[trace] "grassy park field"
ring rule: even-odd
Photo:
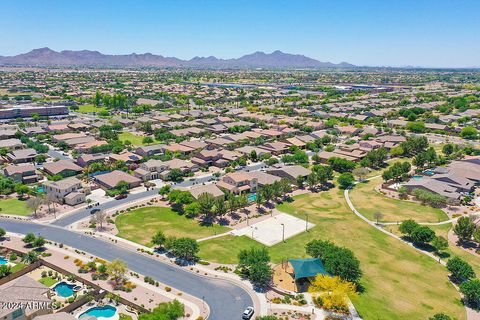
[[[0,200],[0,214],[7,214],[12,215],[27,216],[31,214],[32,214],[32,210],[27,206],[26,201],[22,201],[15,198],[11,199],[8,199]]]
[[[382,183],[382,178],[380,177],[356,185],[350,192],[350,198],[352,202],[359,211],[370,220],[376,220],[374,216],[377,212],[384,216],[379,221],[391,222],[402,221],[408,219],[412,219],[421,222],[438,222],[448,220],[448,217],[442,210],[422,205],[417,203],[393,199],[383,195],[374,189],[375,187]]]
[[[343,197],[343,191],[335,189],[326,192],[296,196],[294,202],[279,205],[277,209],[302,218],[307,212],[309,220],[317,225],[310,230],[269,248],[272,260],[277,263],[284,259],[306,257],[304,245],[314,239],[328,240],[351,249],[359,259],[364,274],[361,281],[364,292],[353,301],[361,316],[365,319],[426,319],[438,312],[444,312],[457,319],[465,319],[465,311],[460,301],[460,297],[453,285],[449,283],[447,270],[432,259],[418,252],[409,246],[378,231],[355,216],[348,207]],[[218,262],[231,263],[236,261],[236,252],[245,245],[246,240],[235,238],[218,238],[202,242],[200,256],[204,258],[215,257]]]
[[[123,142],[127,141],[127,140],[131,142],[133,146],[140,146],[149,145],[144,143],[143,142],[143,138],[144,140],[145,136],[139,135],[134,134],[130,132],[123,132],[119,134],[119,140]]]
[[[169,208],[153,206],[137,209],[121,215],[116,219],[115,223],[118,230],[118,236],[144,245],[150,245],[151,238],[156,232],[160,230],[168,236],[187,237],[198,239],[226,232],[231,229],[218,225],[202,226],[196,220],[190,219],[176,213]]]
[[[93,105],[80,105],[78,111],[76,112],[83,113],[90,113],[97,112],[95,113],[101,112],[106,110],[106,108],[104,107],[97,107]]]

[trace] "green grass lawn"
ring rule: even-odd
[[[446,260],[455,256],[456,256],[468,262],[472,267],[477,275],[480,276],[480,257],[466,251],[459,247],[453,242],[449,241],[449,247],[442,252],[448,255],[443,258]],[[448,231],[452,228],[452,224],[450,222],[449,224],[437,225],[432,225],[428,227],[435,231],[436,236],[441,236],[448,239]],[[401,236],[402,234],[398,229],[398,225],[386,226],[387,230]]]
[[[143,142],[143,138],[144,140],[145,136],[139,135],[134,134],[130,132],[123,132],[119,134],[119,140],[123,142],[127,140],[131,142],[133,146],[140,146],[149,145],[144,143]]]
[[[116,219],[115,223],[119,232],[117,235],[126,239],[145,245],[150,245],[151,237],[159,230],[163,231],[167,236],[188,237],[198,239],[226,232],[231,229],[218,225],[202,226],[196,220],[190,219],[178,214],[167,207],[157,207],[154,206],[137,209],[121,215]]]
[[[48,287],[50,287],[58,282],[57,280],[50,277],[46,277],[42,278],[38,281]]]
[[[421,222],[438,222],[448,220],[448,217],[442,210],[422,205],[418,203],[394,199],[385,196],[375,190],[375,187],[382,183],[382,178],[380,177],[366,182],[357,184],[350,192],[350,199],[357,209],[360,212],[370,220],[375,221],[374,214],[379,211],[383,216],[380,221],[390,222],[401,221],[408,219],[412,219]]]
[[[132,317],[128,315],[121,313],[119,315],[119,319],[122,320],[132,320]]]
[[[16,263],[15,266],[14,265],[11,269],[11,272],[14,273],[20,270],[21,270],[26,267],[26,265],[22,263]]]
[[[259,248],[264,246],[256,241],[251,239],[246,236],[236,236],[228,235],[222,237],[200,242],[200,250],[199,257],[204,260],[208,261],[215,262],[230,264],[234,264],[238,262],[237,257],[239,252],[244,249],[248,249],[253,246]]]
[[[8,199],[0,200],[0,214],[7,214],[12,215],[27,216],[32,214],[32,212],[30,208],[26,205],[26,201],[22,201],[15,198],[11,198],[13,199]]]
[[[310,241],[314,239],[330,240],[337,244],[351,249],[359,259],[363,274],[361,284],[365,291],[353,301],[361,316],[365,319],[427,319],[436,313],[443,312],[457,319],[466,319],[465,311],[460,301],[460,296],[448,279],[448,271],[432,259],[418,252],[409,246],[378,231],[354,215],[347,206],[341,190],[335,189],[317,194],[308,194],[297,196],[294,202],[279,205],[277,209],[303,218],[304,213],[309,213],[309,220],[317,226],[310,230],[273,246],[268,249],[273,262],[278,263],[283,259],[307,257],[304,247]],[[201,258],[214,257],[220,262],[229,263],[236,260],[236,250],[245,245],[243,239],[235,238],[223,240],[221,238],[202,242]],[[229,249],[236,248],[228,255]]]
[[[79,110],[77,112],[81,113],[85,113],[100,112],[104,111],[107,109],[104,107],[96,107],[93,105],[81,105],[83,106],[79,106]]]

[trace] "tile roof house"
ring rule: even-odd
[[[58,160],[60,161],[44,163],[43,166],[43,170],[48,174],[53,176],[56,175],[60,175],[63,177],[75,176],[83,171],[83,169],[72,161],[68,160]]]
[[[104,162],[108,155],[102,154],[83,154],[76,159],[76,162],[79,166],[84,167],[96,162]]]
[[[44,188],[46,195],[51,195],[60,203],[64,203],[73,206],[85,202],[85,194],[83,191],[82,185],[80,180],[74,177],[70,177],[57,181],[46,181],[42,184]]]
[[[18,139],[14,138],[11,138],[7,139],[1,139],[0,142],[0,149],[3,148],[5,148],[11,150],[21,149],[23,147],[23,143]]]
[[[134,188],[140,186],[142,180],[125,172],[119,170],[115,170],[108,173],[98,175],[94,177],[94,180],[101,186],[107,189],[113,189],[122,181],[127,182],[130,188]]]
[[[205,185],[202,185],[191,188],[189,191],[195,199],[199,199],[198,198],[201,194],[206,193],[210,194],[216,198],[219,197],[223,197],[224,195],[223,191],[214,184],[209,184]]]
[[[44,303],[48,304],[51,303],[50,292],[50,288],[33,279],[27,275],[24,275],[16,279],[7,282],[7,283],[0,285],[0,303],[7,304],[5,303],[24,304],[34,301],[40,303]],[[14,309],[4,308],[6,309],[0,309],[0,319],[30,319],[38,315],[47,313],[52,311],[43,309],[18,308]]]
[[[144,157],[146,156],[150,156],[158,154],[163,154],[165,149],[165,145],[161,144],[157,144],[157,145],[144,146],[138,147],[135,151],[135,153]]]
[[[7,154],[6,157],[10,162],[17,163],[21,163],[34,162],[35,158],[38,154],[37,153],[34,149],[29,148],[29,149],[14,150]]]
[[[281,178],[286,178],[290,180],[291,182],[296,183],[299,176],[305,177],[311,174],[311,170],[299,165],[278,165],[267,171],[269,174],[280,177]]]
[[[258,186],[258,182],[257,178],[253,177],[248,174],[244,172],[237,172],[229,173],[222,177],[220,181],[217,184],[218,187],[232,193],[237,194],[243,194],[247,192],[255,192]]]
[[[4,175],[11,178],[16,182],[25,184],[34,183],[38,181],[38,175],[36,174],[35,165],[28,163],[24,164],[10,165],[4,168],[3,171]]]

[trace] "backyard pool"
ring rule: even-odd
[[[414,175],[412,178],[415,180],[420,180],[424,178],[424,176],[418,175]]]
[[[56,284],[53,289],[58,295],[64,298],[72,297],[75,291],[74,290],[75,285],[66,283],[66,282],[63,281]]]
[[[426,169],[428,170],[424,170],[423,173],[429,176],[431,176],[435,174],[435,171],[431,169]]]
[[[9,262],[8,261],[5,257],[0,256],[0,265],[5,265]]]
[[[105,305],[107,306],[99,306],[88,309],[87,311],[83,313],[78,317],[79,319],[84,318],[90,316],[92,316],[98,319],[107,319],[115,317],[117,314],[117,309],[114,307],[110,305]]]
[[[257,196],[256,195],[254,192],[253,194],[249,194],[247,198],[248,202],[251,202],[256,201]]]

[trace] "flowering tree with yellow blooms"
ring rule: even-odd
[[[357,295],[357,289],[354,283],[344,280],[337,276],[331,277],[331,276],[319,274],[315,278],[308,290],[314,296],[314,300],[316,304],[328,310],[343,311],[348,311],[348,299]]]

